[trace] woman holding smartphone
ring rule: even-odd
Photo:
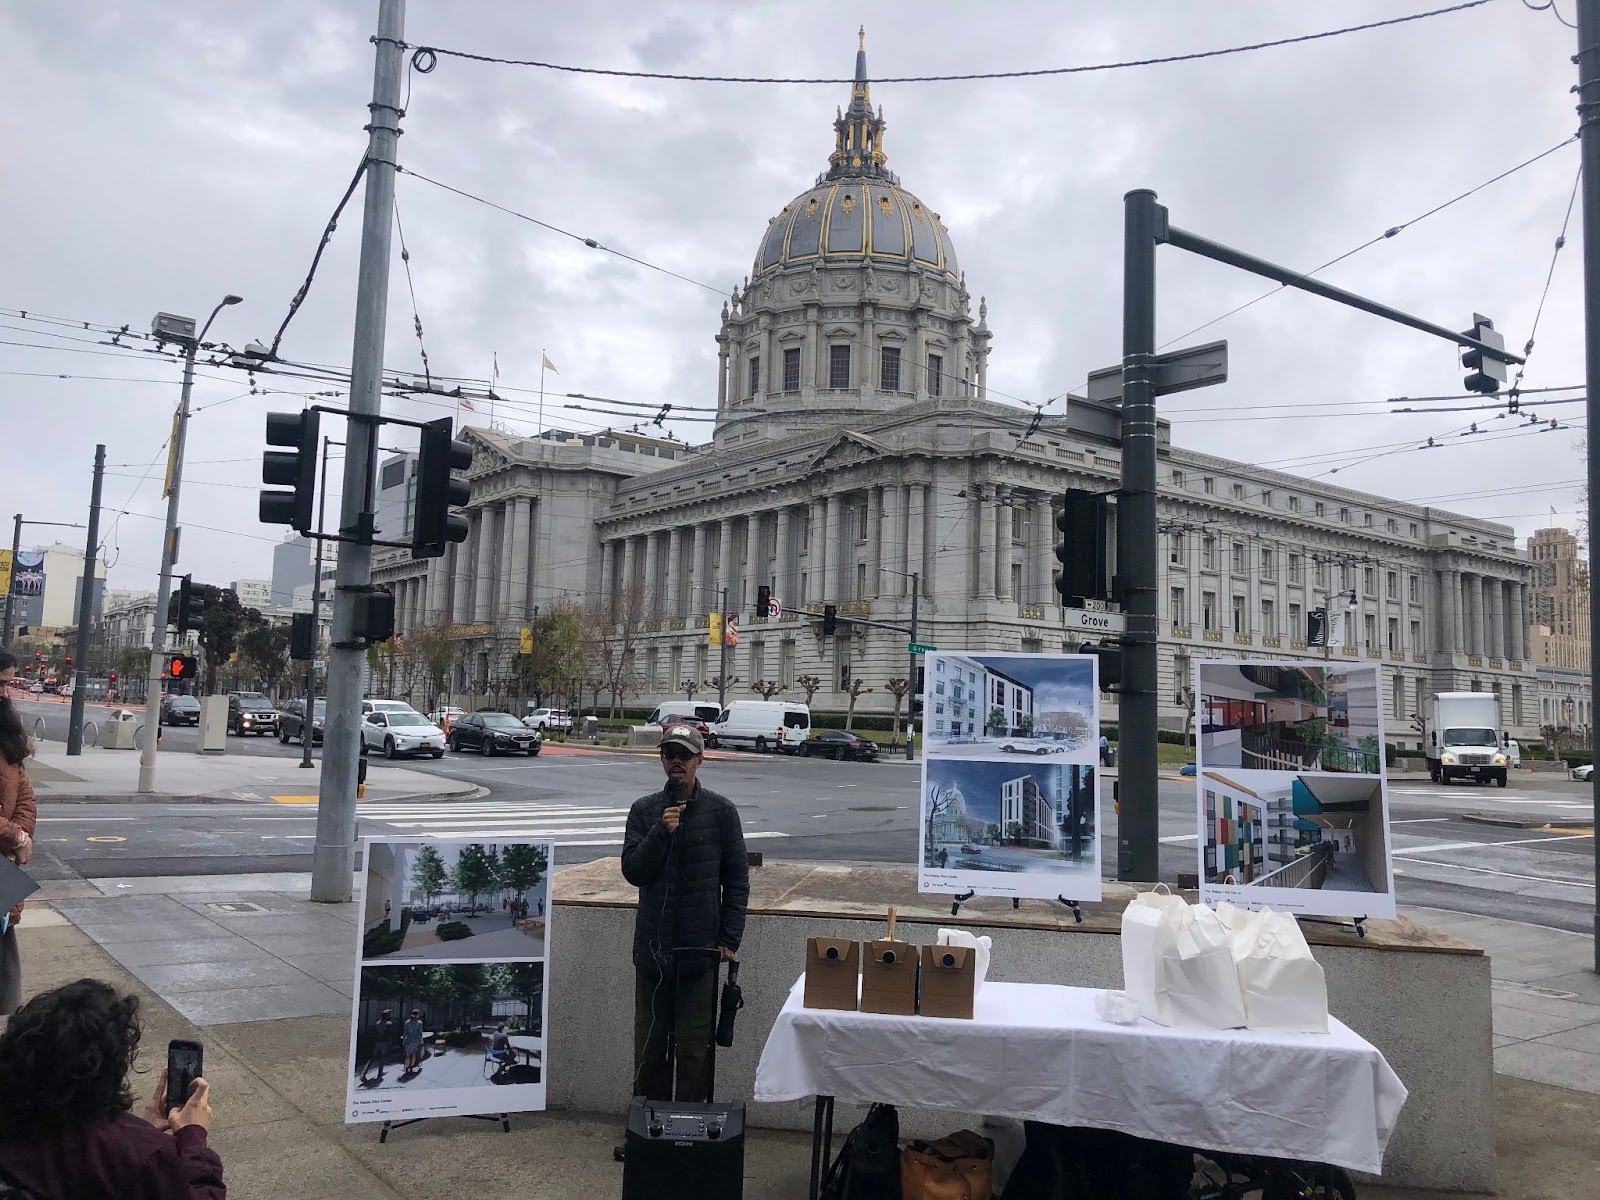
[[[212,1115],[207,1082],[197,1078],[182,1108],[167,1108],[167,1072],[162,1073],[141,1113],[134,1116],[128,1076],[140,1044],[139,1001],[99,981],[84,979],[35,997],[17,1011],[0,1037],[0,1180],[37,1197],[117,1196],[118,1200],[226,1200],[220,1157],[206,1145]]]
[[[32,748],[10,693],[16,682],[16,659],[10,652],[0,649],[0,853],[20,866],[28,863],[31,856],[36,818],[35,798],[24,764]],[[22,914],[24,904],[20,902],[8,912],[0,914],[0,1015],[12,1014],[21,1003],[21,963],[15,927]]]

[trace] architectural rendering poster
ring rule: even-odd
[[[447,840],[406,837],[364,838],[359,959],[352,1024],[345,1120],[356,1122],[542,1110],[546,1103],[546,972],[549,959],[549,888],[554,850],[549,842],[494,841],[488,837]]]
[[[1384,756],[1381,677],[1375,666],[1330,662],[1324,665],[1239,659],[1201,662],[1197,667],[1197,810],[1202,900],[1309,915],[1344,917],[1394,917],[1395,903]]]
[[[1022,898],[1097,900],[1101,895],[1096,769],[1099,758],[1097,663],[1092,656],[1001,653],[934,653],[924,658],[923,763],[919,833],[919,890],[926,892],[973,892]]]

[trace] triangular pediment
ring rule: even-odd
[[[847,466],[885,457],[891,453],[888,447],[873,438],[859,433],[846,431],[838,435],[818,450],[811,458],[807,469]]]

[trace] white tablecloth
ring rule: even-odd
[[[1264,1033],[1245,1030],[1174,1030],[1146,1021],[1123,1027],[1097,1017],[1094,989],[988,982],[978,992],[973,1021],[805,1009],[801,981],[795,984],[764,1047],[755,1081],[755,1100],[771,1103],[825,1094],[853,1103],[879,1102],[1110,1129],[1185,1146],[1328,1163],[1372,1173],[1380,1173],[1384,1149],[1408,1093],[1377,1049],[1335,1019],[1326,1035]]]

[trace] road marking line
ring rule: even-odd
[[[1436,867],[1453,869],[1525,881],[1537,882],[1593,890],[1596,885],[1587,882],[1558,878],[1503,872],[1487,868],[1475,867],[1456,863],[1440,862],[1427,864]]]
[[[1446,818],[1429,818],[1397,820],[1391,821],[1391,825],[1397,825],[1417,823],[1433,823],[1448,822],[1454,820],[1455,818],[1444,817]]]
[[[1422,854],[1470,848],[1484,848],[1592,838],[1595,834],[1588,833],[1482,842],[1466,841],[1443,843],[1427,846],[1411,847],[1394,851],[1396,857],[1414,856],[1418,854]]]
[[[314,805],[318,803],[319,796],[315,795],[300,795],[286,794],[284,795],[274,795],[270,798],[275,802],[281,804],[307,804]]]
[[[39,823],[51,822],[74,823],[91,823],[128,822],[143,818],[125,817],[87,817],[37,817]]]
[[[1171,844],[1198,841],[1198,834],[1186,834],[1182,835],[1175,835],[1159,838],[1159,842],[1163,844]]]

